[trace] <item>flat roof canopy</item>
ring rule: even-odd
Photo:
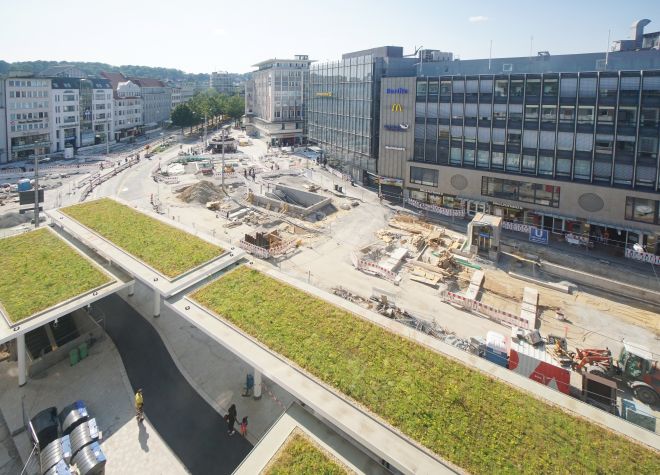
[[[4,343],[129,286],[134,281],[119,269],[101,261],[96,261],[50,228],[42,228],[20,235],[0,240],[0,247],[8,248],[0,256],[0,260],[6,270],[0,292],[0,315],[0,343]],[[27,272],[20,272],[23,267]]]
[[[74,238],[104,259],[112,262],[126,272],[162,294],[166,298],[183,290],[199,281],[241,259],[245,254],[242,250],[226,245],[219,246],[212,237],[203,235],[197,236],[189,233],[185,227],[166,220],[160,216],[137,210],[117,200],[105,199],[105,203],[110,202],[109,211],[107,207],[98,212],[109,212],[117,229],[122,228],[122,234],[120,239],[111,234],[115,229],[102,228],[103,234],[70,216],[71,211],[66,209],[58,209],[45,212],[53,221],[52,225]],[[193,265],[173,277],[166,275],[162,269],[157,269],[159,255],[167,257],[168,253],[182,253]],[[147,258],[140,259],[132,253],[131,245],[120,245],[115,241],[135,239],[141,246],[146,241]],[[196,252],[203,256],[211,256],[204,261],[200,258],[195,263],[186,252]],[[163,232],[170,233],[171,246],[163,236]],[[179,246],[181,239],[187,242],[188,246]],[[196,243],[191,251],[190,243]],[[120,207],[120,212],[115,211]]]

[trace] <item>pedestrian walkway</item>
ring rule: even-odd
[[[20,473],[23,467],[19,455],[9,431],[7,424],[0,413],[0,475],[12,475]]]
[[[95,304],[95,308],[102,311],[106,317],[106,330],[117,346],[130,381],[135,391],[139,387],[143,389],[146,416],[156,430],[192,474],[231,474],[252,448],[252,444],[237,434],[229,437],[223,416],[215,411],[189,384],[179,371],[155,329],[136,311],[118,296],[113,295]]]

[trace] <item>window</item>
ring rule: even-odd
[[[442,95],[446,96],[451,94],[451,81],[441,81],[440,86],[440,95]]]
[[[524,81],[522,80],[511,80],[510,91],[510,96],[513,97],[522,97],[524,94]]]
[[[416,184],[428,186],[437,186],[438,182],[438,170],[424,168],[411,166],[410,169],[410,182]]]
[[[553,207],[559,207],[560,191],[560,187],[558,186],[502,179],[491,177],[482,177],[482,187],[481,194],[487,196],[515,201],[519,201]]]
[[[556,79],[545,79],[543,83],[543,95],[546,96],[556,96],[558,93],[558,80]]]
[[[562,123],[573,123],[575,118],[575,107],[573,106],[561,106],[559,116],[561,124]]]
[[[520,131],[517,131],[513,132],[509,132],[507,135],[507,143],[510,145],[518,145],[518,147],[521,143],[521,133]]]
[[[653,159],[657,158],[658,146],[658,138],[654,137],[640,137],[639,147],[638,149],[640,158],[641,157],[649,158]]]
[[[637,111],[637,107],[632,107],[620,106],[618,112],[618,124],[621,126],[625,126],[632,127],[636,126]]]
[[[541,87],[540,86],[540,79],[529,79],[527,80],[526,89],[526,94],[529,96],[539,96],[540,94]]]
[[[555,106],[549,106],[546,105],[542,106],[542,122],[556,122],[557,118],[557,107]]]
[[[610,124],[614,122],[614,108],[606,106],[598,106],[598,123],[608,123]]]
[[[508,80],[505,79],[495,80],[495,97],[507,97],[508,95]]]
[[[626,197],[625,220],[638,221],[651,224],[660,224],[660,202],[653,200],[634,197]]]
[[[578,109],[578,124],[593,124],[594,120],[594,107],[588,106],[580,106]]]
[[[539,106],[533,105],[529,105],[525,107],[525,120],[532,120],[534,121],[538,120],[539,114]]]

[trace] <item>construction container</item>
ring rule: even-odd
[[[90,419],[90,420],[79,425],[74,429],[72,431],[70,435],[72,452],[72,458],[75,459],[77,453],[90,444],[99,440],[99,433],[95,419]]]
[[[30,421],[30,435],[33,439],[36,437],[35,443],[38,443],[40,451],[41,450],[45,449],[48,445],[59,437],[59,425],[57,417],[57,410],[55,407],[51,407],[38,412]]]
[[[516,373],[550,387],[566,394],[570,394],[570,370],[557,365],[554,359],[547,353],[544,345],[538,346],[534,346],[522,340],[512,340],[510,345],[509,360],[509,369]]]
[[[80,475],[103,475],[105,472],[106,459],[98,443],[94,442],[82,449],[74,456],[73,463],[77,465]]]
[[[58,417],[63,434],[66,435],[70,434],[77,426],[89,420],[89,415],[85,403],[81,399],[67,406],[59,413]]]
[[[29,179],[25,178],[18,180],[17,184],[18,190],[19,192],[28,191],[32,188],[32,186]]]
[[[486,346],[484,358],[494,363],[503,367],[508,367],[508,359],[507,338],[497,332],[489,331],[486,338]]]
[[[70,469],[69,465],[64,461],[60,460],[57,464],[44,473],[44,475],[72,475],[73,472]]]
[[[40,459],[41,471],[42,474],[47,472],[52,468],[59,464],[60,460],[67,464],[70,463],[71,457],[71,445],[69,436],[67,435],[50,443],[45,449],[41,451],[39,455]]]

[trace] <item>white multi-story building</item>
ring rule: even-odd
[[[171,109],[173,110],[175,107],[183,102],[182,97],[182,90],[180,87],[176,86],[170,86],[171,94]]]
[[[189,82],[181,85],[181,100],[183,103],[187,102],[192,99],[196,91],[196,87],[194,83]]]
[[[210,76],[210,87],[214,89],[219,93],[229,95],[234,95],[234,89],[233,80],[229,73],[225,71],[218,71],[216,72],[212,72]]]
[[[0,78],[0,163],[7,163],[7,134],[6,121],[7,117],[6,112],[5,87],[5,81]]]
[[[23,77],[11,77],[3,80],[6,109],[6,122],[5,127],[7,144],[5,157],[6,161],[17,161],[30,159],[34,156],[44,156],[50,153],[51,149],[50,118],[49,119],[50,107],[51,79],[45,78]]]
[[[137,135],[141,132],[143,111],[142,106],[141,92],[139,86],[128,80],[117,84],[114,93],[114,103],[115,107],[114,114],[115,122],[114,120],[115,139],[120,140],[124,138]]]
[[[67,148],[79,149],[78,148],[102,144],[113,140],[114,135],[112,87],[108,80],[96,78],[84,79],[69,77],[52,78],[51,129],[52,153],[62,152]]]
[[[272,145],[292,145],[302,143],[303,139],[303,112],[304,90],[308,78],[310,61],[307,55],[296,55],[294,59],[270,59],[253,65],[259,69],[253,73],[252,77],[246,84],[245,110],[248,122],[245,127],[249,133],[262,138]]]
[[[169,88],[160,80],[148,78],[131,78],[129,79],[140,87],[143,104],[143,124],[146,129],[158,127],[170,119],[171,107],[171,93]]]

